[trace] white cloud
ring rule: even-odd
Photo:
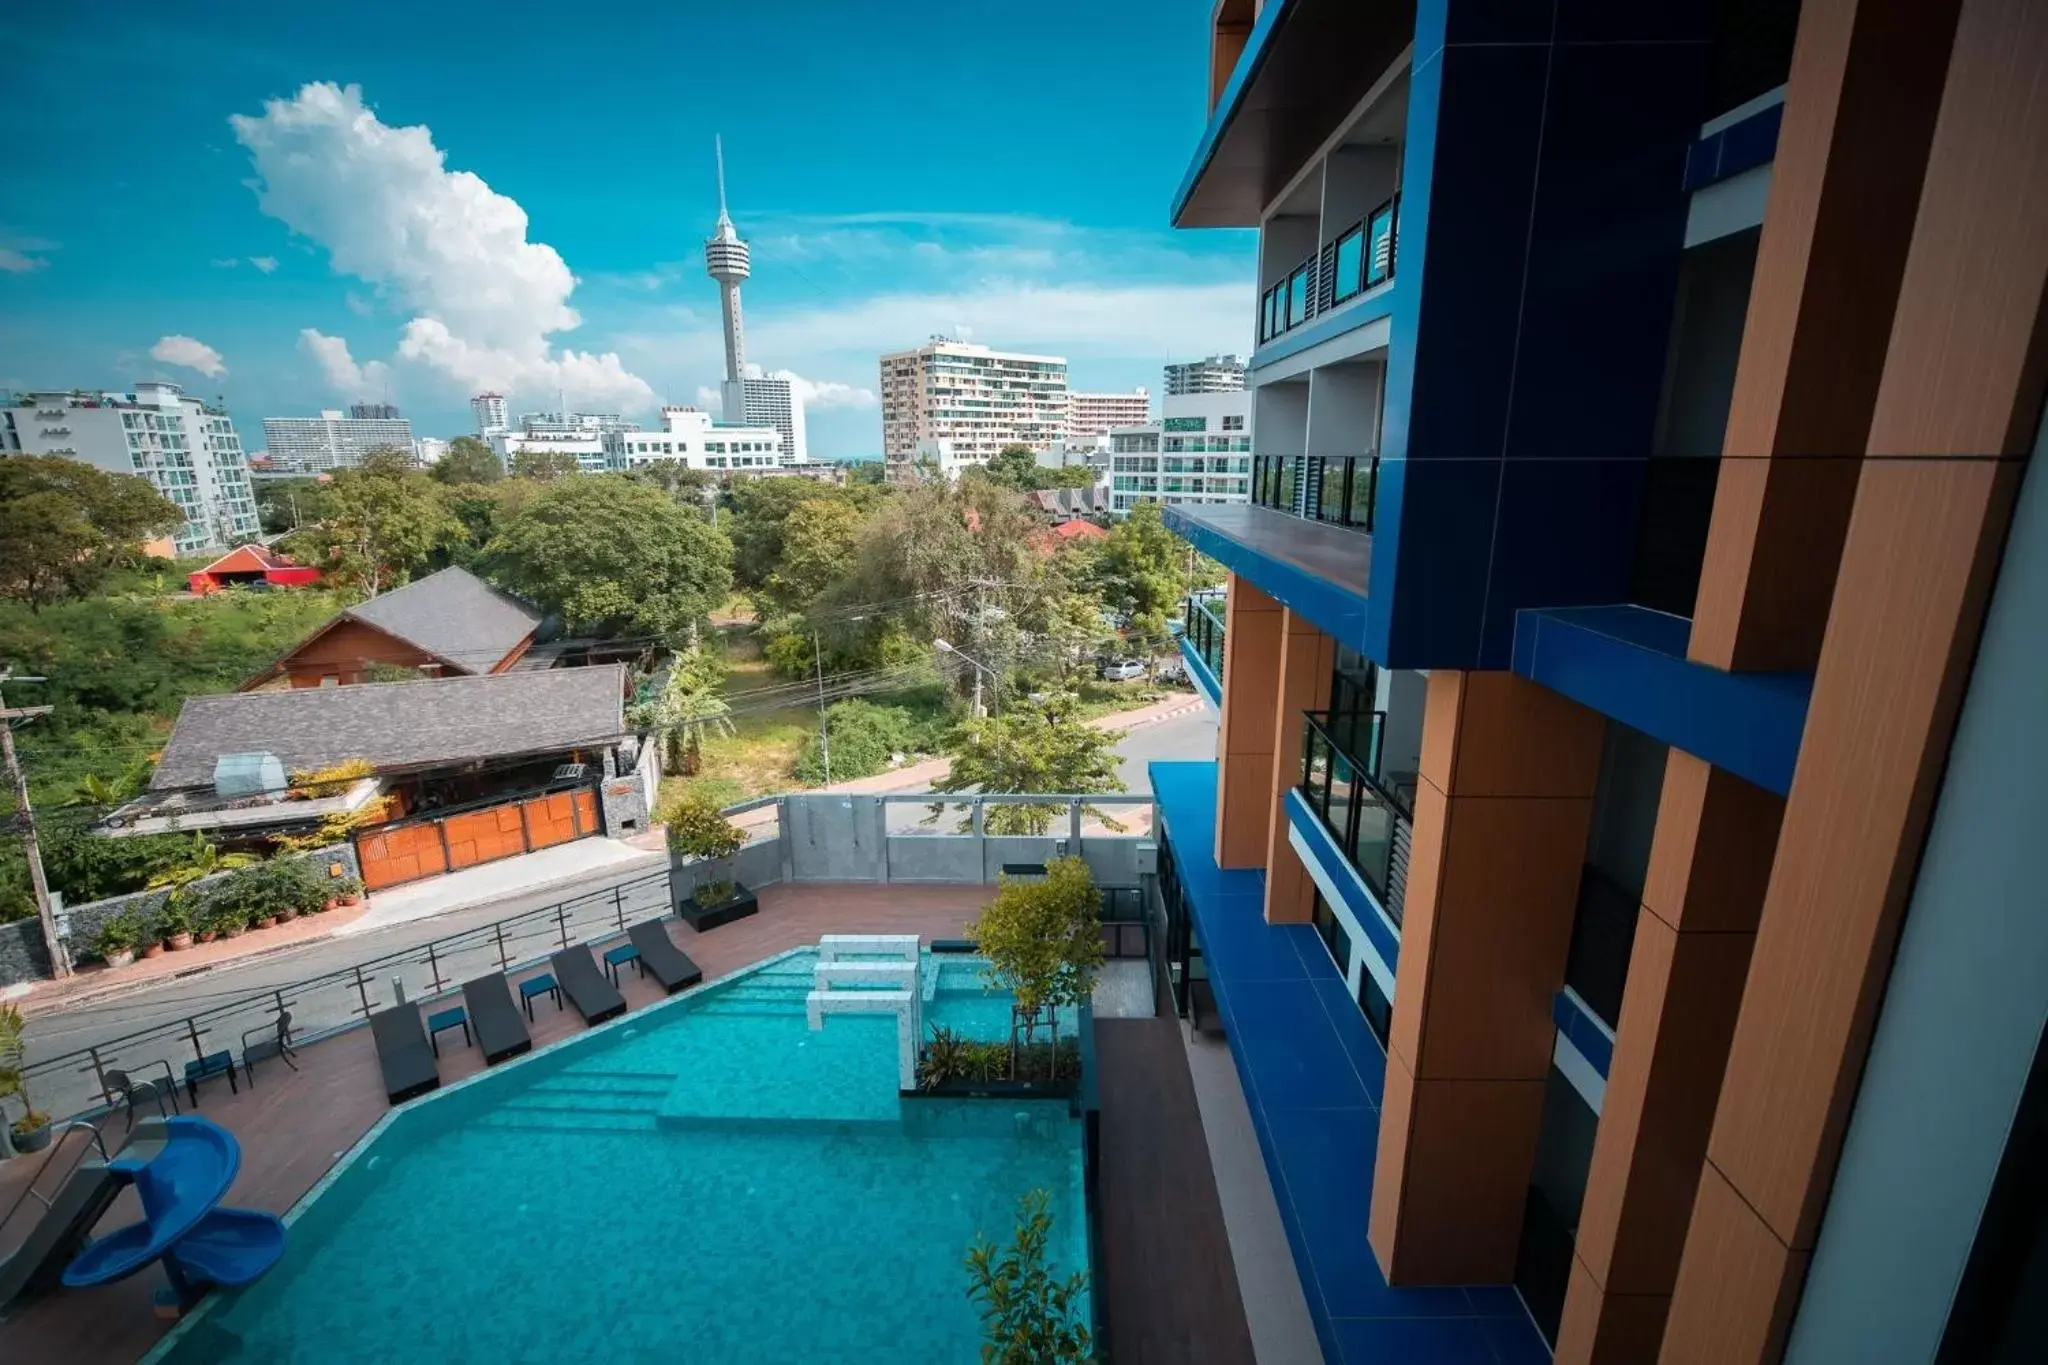
[[[227,369],[219,352],[195,338],[178,334],[161,337],[149,351],[151,358],[159,362],[191,369],[212,378],[225,374]]]
[[[840,407],[869,408],[878,406],[877,396],[872,390],[836,381],[812,381],[787,368],[766,373],[761,366],[749,363],[746,368],[750,377],[767,377],[787,381],[795,394],[807,409]]]
[[[22,251],[12,247],[0,246],[0,272],[13,273],[25,273],[44,268],[48,263],[47,259],[29,255]]]
[[[381,394],[388,385],[389,368],[384,362],[374,360],[359,365],[354,359],[344,338],[324,334],[311,327],[302,329],[299,335],[299,348],[317,362],[328,386],[350,398],[361,398]]]
[[[290,100],[268,100],[262,115],[230,118],[236,137],[251,152],[262,211],[326,247],[336,269],[366,281],[415,314],[405,326],[397,354],[445,374],[467,394],[483,388],[539,394],[565,389],[573,401],[633,411],[651,406],[654,392],[614,355],[553,349],[548,336],[577,327],[582,319],[567,301],[577,281],[553,247],[528,240],[528,217],[522,207],[467,171],[450,171],[428,128],[387,126],[364,105],[359,87],[309,83]]]
[[[50,263],[45,256],[31,254],[57,250],[60,244],[52,240],[0,227],[0,273],[29,273],[46,267]]]
[[[253,256],[248,259],[250,264],[261,273],[268,274],[273,273],[278,267],[279,263],[277,258],[273,256]]]
[[[215,258],[211,259],[211,265],[216,268],[232,269],[238,267],[241,262],[239,258],[229,257],[231,258]]]

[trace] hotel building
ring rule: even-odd
[[[1062,357],[995,351],[979,344],[936,338],[920,348],[882,356],[879,363],[884,455],[890,462],[914,462],[920,441],[944,441],[956,460],[982,464],[1008,444],[1022,444],[1040,452],[1067,435],[1067,365]]]
[[[2032,854],[2047,801],[2048,490],[2038,469],[2048,337],[2048,7],[2009,0],[1514,6],[1465,1],[1219,0],[1213,13],[1209,120],[1170,211],[1176,226],[1258,230],[1250,502],[1167,505],[1166,524],[1230,571],[1221,596],[1190,603],[1184,652],[1221,714],[1215,762],[1153,764],[1175,1006],[1201,1030],[1227,1036],[1322,1353],[1331,1361],[1667,1362],[2010,1361],[2041,1358],[2048,1177],[2048,919]]]

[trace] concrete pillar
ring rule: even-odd
[[[1225,689],[1220,714],[1218,740],[1218,782],[1215,858],[1220,868],[1254,868],[1263,866],[1267,850],[1281,650],[1285,611],[1277,602],[1234,574],[1227,578],[1225,605]]]
[[[1600,716],[1511,673],[1434,670],[1429,677],[1413,841],[1369,1227],[1370,1242],[1387,1280],[1396,1284],[1499,1283],[1511,1281],[1555,1033],[1551,1003],[1562,982],[1599,770],[1604,726]]]
[[[1934,65],[1949,51],[1947,77],[1815,678],[1814,691],[1659,1359],[1736,1365],[1779,1360],[1818,1229],[1969,670],[2024,460],[2041,418],[2048,305],[2048,100],[2048,9],[2027,0],[1963,0],[1952,41],[1921,56]]]
[[[1284,611],[1275,715],[1275,734],[1265,866],[1267,870],[1265,916],[1269,922],[1308,922],[1312,919],[1314,885],[1289,842],[1289,822],[1285,807],[1285,793],[1299,782],[1303,763],[1304,712],[1328,707],[1336,648],[1334,640],[1293,611]]]
[[[1659,814],[1580,1221],[1572,1277],[1555,1352],[1558,1362],[1635,1362],[1655,1359],[1687,1229],[1783,812],[1782,799],[1675,749],[1667,757]]]

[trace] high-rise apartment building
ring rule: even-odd
[[[1165,395],[1170,396],[1243,390],[1245,386],[1246,365],[1241,358],[1230,355],[1214,355],[1198,361],[1170,364],[1165,367]]]
[[[397,406],[387,403],[356,403],[349,406],[348,414],[351,419],[360,420],[397,420],[401,415]]]
[[[740,238],[728,213],[723,172],[722,140],[715,140],[720,213],[713,234],[704,244],[706,271],[719,284],[726,372],[720,387],[722,414],[727,423],[738,425],[772,425],[781,433],[780,451],[792,462],[805,462],[808,458],[803,402],[789,381],[764,375],[746,359],[740,284],[751,275],[750,254],[746,242]]]
[[[807,440],[804,405],[789,380],[771,377],[744,377],[737,380],[726,380],[720,386],[723,419],[748,426],[772,426],[781,434],[781,450],[794,462],[807,462]]]
[[[21,393],[0,411],[0,454],[58,455],[79,460],[111,473],[141,475],[185,512],[186,524],[172,535],[173,550],[180,555],[219,548],[257,536],[260,531],[245,455],[228,411],[184,394],[179,385],[165,381],[138,382],[132,394],[71,390],[34,390]]]
[[[476,435],[485,436],[509,429],[508,405],[505,396],[492,392],[475,395],[470,401]]]
[[[411,454],[414,448],[410,420],[402,418],[359,418],[345,415],[339,410],[325,410],[316,418],[264,418],[267,453],[272,468],[303,472],[328,472],[361,464],[362,457],[374,450],[391,449]]]
[[[1161,896],[1175,1008],[1232,1049],[1286,1235],[1236,1261],[1294,1263],[1323,1359],[1746,1364],[2040,1359],[2048,1228],[2048,937],[2035,854],[2048,786],[2040,623],[2048,619],[2048,475],[2041,467],[2048,304],[2048,8],[2002,0],[1543,8],[1441,0],[1405,9],[1333,0],[1221,0],[1213,12],[1210,121],[1170,213],[1176,226],[1258,230],[1251,506],[1167,505],[1165,523],[1229,571],[1224,592],[1189,603],[1185,655],[1221,714],[1217,762],[1152,764]]]
[[[1228,391],[1170,396],[1163,400],[1161,421],[1115,429],[1110,432],[1110,511],[1117,517],[1126,516],[1137,503],[1245,503],[1249,498],[1253,443],[1249,393]]]
[[[1127,393],[1069,393],[1065,439],[1074,442],[1089,441],[1116,428],[1144,425],[1150,418],[1150,397],[1145,389],[1140,388]]]
[[[986,346],[936,337],[917,349],[881,356],[879,366],[885,460],[906,466],[916,460],[920,441],[944,441],[955,460],[982,464],[1007,444],[1022,444],[1041,452],[1066,435],[1067,367],[1063,357],[994,351]]]

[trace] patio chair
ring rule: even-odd
[[[671,940],[662,920],[654,919],[635,924],[628,933],[631,945],[638,950],[639,962],[669,994],[703,981],[702,969]]]
[[[475,1032],[477,1044],[489,1065],[530,1051],[531,1038],[519,1008],[514,1003],[504,973],[498,972],[464,983],[463,1000]]]
[[[242,1033],[242,1070],[252,1088],[254,1084],[254,1063],[275,1056],[296,1073],[295,1052],[291,1036],[292,1014],[287,1010],[281,1012],[273,1025],[262,1025]]]
[[[552,955],[550,965],[561,989],[589,1025],[599,1024],[624,1013],[627,1007],[619,989],[609,981],[599,969],[587,946],[578,945]]]
[[[132,1130],[135,1124],[135,1111],[138,1100],[156,1105],[161,1118],[181,1111],[177,1097],[177,1083],[168,1061],[160,1060],[152,1065],[163,1067],[163,1078],[136,1079],[127,1070],[109,1069],[102,1073],[104,1089],[109,1102],[123,1104],[126,1120],[124,1131]],[[167,1098],[171,1109],[167,1113],[163,1106]]]
[[[238,1093],[237,1066],[231,1050],[224,1048],[184,1064],[184,1082],[187,1094],[194,1109],[198,1108],[198,1087],[204,1080],[223,1075],[228,1079],[232,1093]]]
[[[437,1065],[416,1005],[408,1003],[394,1006],[372,1014],[369,1021],[389,1102],[395,1105],[437,1088],[439,1084]]]

